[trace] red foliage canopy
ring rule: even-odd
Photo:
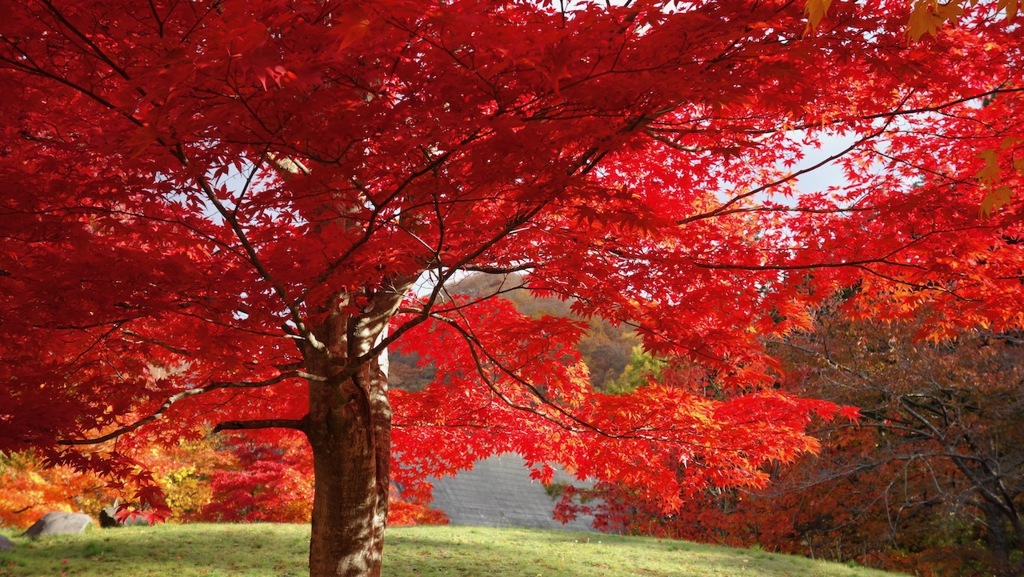
[[[0,25],[0,187],[0,359],[0,450],[42,446],[53,459],[130,475],[133,435],[123,435],[107,453],[62,450],[132,432],[173,441],[207,421],[229,430],[279,426],[303,429],[316,447],[343,447],[338,431],[369,430],[369,451],[352,460],[377,502],[386,501],[389,412],[379,357],[392,343],[407,346],[442,365],[437,382],[422,393],[394,396],[401,478],[451,470],[489,452],[511,448],[538,462],[560,459],[580,474],[624,478],[671,500],[679,493],[670,454],[694,464],[683,485],[759,483],[758,464],[812,448],[800,429],[812,412],[831,414],[835,407],[758,390],[774,378],[758,337],[802,326],[808,308],[839,290],[858,292],[853,311],[899,317],[928,306],[938,335],[951,325],[1019,324],[1022,261],[1018,190],[1024,175],[1020,26],[997,14],[1006,2],[833,1],[773,0],[582,2],[179,0],[40,1],[11,7]],[[580,328],[559,320],[528,321],[491,298],[448,301],[442,284],[466,271],[527,272],[529,288],[572,299],[577,312],[635,325],[648,349],[705,363],[715,385],[751,391],[731,402],[701,398],[683,386],[652,386],[626,398],[590,394],[570,348]],[[828,186],[798,181],[827,163],[843,174]],[[804,158],[824,142],[828,158]]]

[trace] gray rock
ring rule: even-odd
[[[92,521],[89,516],[81,513],[49,512],[32,525],[23,535],[35,538],[53,535],[73,535],[82,534],[86,528]]]
[[[118,522],[118,526],[150,526],[151,522],[143,515],[130,515]]]
[[[0,534],[0,552],[7,551],[13,549],[14,543],[4,536]]]

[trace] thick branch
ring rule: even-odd
[[[185,390],[171,396],[154,412],[149,415],[101,436],[81,439],[59,439],[56,444],[68,446],[77,446],[97,444],[112,440],[137,429],[158,419],[177,402],[183,399],[221,389],[263,388],[275,385],[292,378],[300,378],[315,379],[320,378],[297,371],[290,371],[262,381],[246,382],[215,382],[204,387]]]
[[[302,431],[306,430],[306,419],[263,419],[261,420],[227,421],[220,423],[213,428],[212,433],[231,430],[251,430],[271,428],[285,428],[298,430]]]

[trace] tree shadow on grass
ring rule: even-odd
[[[272,525],[232,526],[208,526],[201,531],[190,532],[180,529],[166,531],[161,528],[124,528],[109,530],[94,530],[80,536],[56,537],[36,540],[16,539],[16,547],[11,551],[0,553],[0,577],[68,576],[89,577],[267,577],[299,576],[307,574],[308,552],[308,532],[274,530]]]

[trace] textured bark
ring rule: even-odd
[[[985,522],[987,530],[985,536],[987,545],[992,558],[992,564],[996,571],[996,575],[1007,577],[1011,575],[1010,568],[1008,541],[1005,528],[1005,518],[996,505],[984,501],[980,506],[985,516]]]
[[[310,345],[304,350],[308,372],[326,379],[310,381],[310,402],[305,428],[313,453],[315,497],[313,505],[310,550],[310,577],[380,577],[388,505],[391,441],[391,409],[387,394],[386,355],[361,361],[381,336],[402,292],[385,293],[360,317],[348,317],[338,312],[327,319],[318,332],[321,347]]]
[[[313,450],[315,487],[310,548],[310,576],[315,577],[375,577],[380,575],[387,508],[390,412],[385,395],[367,393],[364,383],[376,383],[376,365],[366,365],[356,377],[340,383],[328,383],[312,388],[307,432]]]

